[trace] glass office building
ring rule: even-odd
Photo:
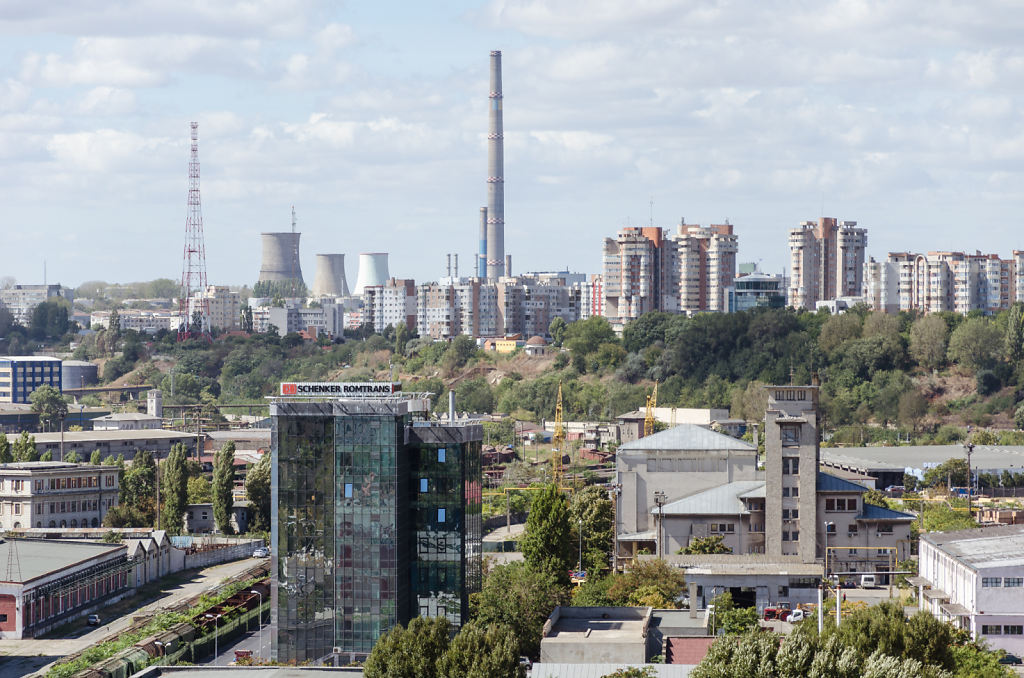
[[[383,632],[418,615],[447,616],[457,628],[468,615],[468,594],[480,588],[481,497],[480,470],[481,424],[427,420],[430,401],[413,395],[343,399],[276,399],[272,404],[272,524],[273,564],[276,574],[272,592],[272,616],[276,631],[271,652],[277,661],[317,661],[338,650],[346,658],[366,656]]]

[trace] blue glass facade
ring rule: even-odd
[[[50,385],[58,390],[62,390],[62,361],[55,358],[25,357],[0,357],[0,402],[28,403],[30,394],[41,385]]]
[[[445,615],[458,627],[468,612],[468,593],[479,589],[481,516],[480,487],[480,425],[452,426],[416,419],[421,415],[405,400],[361,401],[278,402],[273,405],[272,541],[276,580],[272,593],[273,615],[277,630],[272,649],[277,661],[317,661],[339,647],[344,654],[367,655],[382,632],[417,615]]]

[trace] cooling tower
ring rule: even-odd
[[[299,245],[300,233],[292,232],[261,233],[263,256],[258,281],[286,281],[294,279],[299,281],[303,279],[299,257]]]
[[[344,254],[317,254],[315,277],[312,290],[313,296],[350,296],[346,278],[344,264]]]
[[[359,264],[356,285],[353,291],[355,296],[361,296],[365,287],[372,286],[380,286],[385,284],[389,277],[388,268],[388,253],[360,253],[359,258]]]

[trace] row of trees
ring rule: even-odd
[[[773,676],[785,678],[1000,678],[1014,675],[1009,669],[998,662],[1001,653],[987,651],[982,644],[972,641],[968,633],[961,631],[923,611],[907,619],[899,603],[887,602],[856,611],[846,617],[838,628],[829,620],[820,636],[814,623],[803,623],[782,640],[774,634],[752,630],[739,635],[729,634],[716,641],[700,664],[690,673],[695,678],[747,678],[751,676]]]

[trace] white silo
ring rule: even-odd
[[[356,285],[353,291],[355,296],[362,296],[364,287],[373,286],[380,286],[385,284],[390,276],[388,270],[388,253],[360,253],[359,258],[359,265]]]

